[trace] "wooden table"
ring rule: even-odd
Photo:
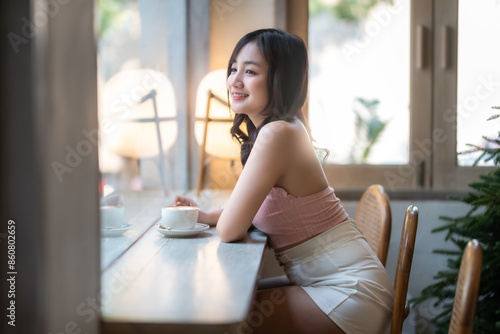
[[[101,295],[103,333],[235,333],[246,318],[251,306],[267,240],[266,236],[258,231],[253,231],[242,241],[235,243],[223,243],[217,235],[214,227],[195,237],[187,238],[167,238],[151,228],[160,215],[160,206],[156,212],[154,207],[166,201],[153,195],[144,208],[143,214],[135,217],[136,224],[140,226],[149,225],[138,237],[142,228],[129,231],[120,237],[103,239]],[[120,246],[121,254],[116,250]]]

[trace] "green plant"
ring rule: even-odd
[[[110,28],[117,17],[119,17],[123,10],[126,6],[128,1],[118,0],[98,0],[97,4],[98,12],[97,12],[99,24],[99,33],[102,37],[106,31]]]
[[[358,22],[359,20],[367,17],[372,9],[377,5],[381,3],[386,3],[393,4],[393,0],[344,0],[329,2],[322,0],[309,0],[309,9],[310,15],[315,15],[323,10],[327,10],[336,18],[352,23]]]
[[[373,147],[377,142],[381,134],[389,122],[381,120],[377,113],[377,109],[380,103],[379,99],[368,100],[361,98],[356,98],[356,101],[361,104],[363,111],[355,109],[353,111],[356,117],[355,123],[356,137],[355,149],[353,149],[351,156],[351,161],[354,163],[366,163]],[[357,149],[362,149],[360,154]]]
[[[500,333],[500,281],[497,276],[500,270],[500,168],[496,168],[489,173],[480,177],[480,181],[468,185],[475,191],[470,193],[464,198],[451,198],[468,204],[472,207],[465,216],[456,218],[446,217],[439,217],[447,223],[433,230],[433,232],[447,231],[445,238],[457,246],[455,251],[435,250],[435,253],[447,255],[449,257],[447,270],[439,271],[435,277],[438,282],[425,288],[419,297],[412,300],[416,305],[428,299],[436,299],[433,306],[440,306],[443,311],[430,320],[437,328],[436,333],[447,333],[455,294],[455,288],[463,251],[467,242],[474,238],[480,241],[483,248],[483,261],[479,294],[474,324],[474,333]],[[469,144],[472,149],[461,154],[482,151],[480,157],[475,161],[474,166],[481,160],[492,160],[497,167],[500,163],[500,130],[498,136],[494,138],[483,137],[486,142],[485,148]],[[494,115],[487,120],[498,119],[500,115]]]
[[[500,152],[499,154],[500,146],[500,131],[499,133],[499,137],[495,138],[491,138],[484,136],[482,136],[486,143],[483,148],[477,145],[469,144],[466,145],[472,148],[471,149],[458,154],[467,154],[471,153],[482,152],[480,156],[476,160],[472,166],[476,166],[478,162],[482,160],[486,162],[493,160],[493,163],[496,165],[500,164]],[[496,114],[487,119],[490,121],[499,118],[500,114]],[[500,109],[500,107],[492,107],[495,109]]]

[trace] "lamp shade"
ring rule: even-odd
[[[135,159],[157,156],[160,152],[160,146],[164,152],[170,148],[177,138],[176,105],[173,86],[167,77],[160,72],[148,69],[122,71],[110,78],[105,84],[103,90],[101,114],[99,118],[100,127],[103,144],[119,155]]]
[[[240,145],[232,137],[230,133],[230,129],[232,125],[232,114],[226,102],[227,100],[226,77],[227,69],[220,69],[208,73],[201,81],[197,89],[196,102],[196,111],[195,134],[197,142],[202,144],[205,134],[205,128],[207,132],[206,136],[205,149],[206,153],[216,157],[228,159],[235,159],[240,157]],[[208,124],[204,123],[208,118]]]

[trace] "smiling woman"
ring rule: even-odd
[[[252,119],[252,123],[257,126],[262,123],[263,118],[260,112],[264,110],[267,104],[268,98],[267,78],[268,66],[267,62],[261,53],[258,47],[255,43],[249,43],[243,47],[231,66],[227,80],[227,88],[230,94],[231,109],[237,114],[245,114]]]
[[[307,92],[308,79],[307,66],[307,53],[303,40],[291,34],[289,40],[281,40],[277,38],[273,41],[276,45],[270,46],[268,41],[263,38],[261,32],[266,32],[270,35],[277,34],[277,30],[258,30],[244,36],[237,44],[229,60],[228,75],[228,90],[235,89],[229,85],[232,80],[233,66],[239,57],[255,57],[241,61],[250,66],[252,62],[258,64],[262,67],[256,74],[262,80],[263,70],[265,70],[266,81],[261,90],[267,89],[267,95],[261,92],[262,98],[266,98],[264,107],[258,111],[262,114],[257,116],[254,123],[249,115],[235,111],[236,115],[231,133],[242,145],[242,154],[241,159],[244,164],[247,159],[258,132],[258,127],[275,120],[282,120],[289,121],[296,117],[309,129],[300,108],[304,105]],[[294,51],[295,60],[287,56]],[[241,124],[247,127],[244,131],[240,128]],[[251,86],[261,81],[252,81]]]
[[[246,34],[237,44],[228,62],[227,87],[232,108],[236,114],[231,134],[241,143],[241,158],[244,168],[223,210],[200,211],[199,220],[214,225],[221,240],[228,243],[243,240],[252,224],[268,234],[270,244],[279,262],[284,268],[291,285],[257,292],[255,305],[274,305],[273,298],[277,293],[286,297],[283,303],[277,304],[269,316],[256,322],[252,317],[258,310],[250,311],[248,321],[254,333],[383,333],[388,328],[391,316],[393,288],[386,272],[352,220],[348,216],[325,177],[301,109],[305,101],[308,79],[307,53],[305,45],[299,37],[275,29],[262,29]],[[172,205],[197,205],[192,199],[175,195]]]

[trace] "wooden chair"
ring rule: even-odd
[[[414,249],[418,222],[418,209],[416,206],[410,205],[407,210],[405,216],[400,245],[394,285],[394,300],[391,330],[391,334],[401,334],[403,323],[409,313],[409,305],[407,301],[407,293]]]
[[[385,266],[388,252],[391,232],[391,210],[388,196],[381,185],[371,185],[363,194],[361,198],[356,211],[355,220],[358,227],[365,237],[368,243],[377,255],[381,263]]]
[[[460,266],[452,313],[450,321],[449,334],[468,334],[473,332],[475,313],[478,296],[480,281],[482,261],[482,248],[480,244],[477,240],[473,239],[467,243],[463,255]]]

